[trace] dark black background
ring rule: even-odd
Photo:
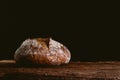
[[[117,8],[118,6],[113,3],[105,3],[103,2],[99,4],[97,3],[89,4],[89,2],[79,3],[59,2],[43,2],[45,3],[32,1],[24,2],[6,1],[5,3],[6,5],[3,10],[3,13],[4,25],[0,27],[0,59],[13,59],[13,56],[15,51],[26,38],[46,37],[50,37],[50,36],[57,41],[61,42],[62,43],[68,47],[71,52],[73,61],[92,61],[111,60],[120,60],[120,41],[119,36],[120,38],[118,26],[119,28],[119,11]],[[115,6],[112,5],[114,4]]]

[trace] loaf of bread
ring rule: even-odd
[[[62,44],[56,41],[51,38],[35,38],[33,39],[26,39],[16,51],[14,55],[14,58],[16,62],[27,63],[43,64],[52,65],[56,65],[65,64],[69,63],[69,62],[71,58],[71,54],[69,50]]]

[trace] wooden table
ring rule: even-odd
[[[20,65],[16,64],[14,60],[1,60],[0,63],[0,80],[120,80],[120,62],[70,62],[70,63],[66,65],[56,66],[39,66],[41,65],[37,66],[28,66]]]

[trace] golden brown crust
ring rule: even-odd
[[[71,55],[70,52],[65,46],[58,42],[50,38],[39,38],[35,39],[29,39],[25,40],[22,44],[16,51],[14,57],[17,62],[26,61],[33,63],[41,64],[56,65],[65,64],[69,63],[70,59],[71,59]]]

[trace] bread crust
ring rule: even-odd
[[[26,39],[16,51],[14,55],[14,58],[16,62],[27,63],[25,62],[39,64],[56,65],[65,64],[69,63],[69,62],[71,58],[71,54],[69,50],[62,44],[56,41],[51,38],[37,38],[33,39]]]

